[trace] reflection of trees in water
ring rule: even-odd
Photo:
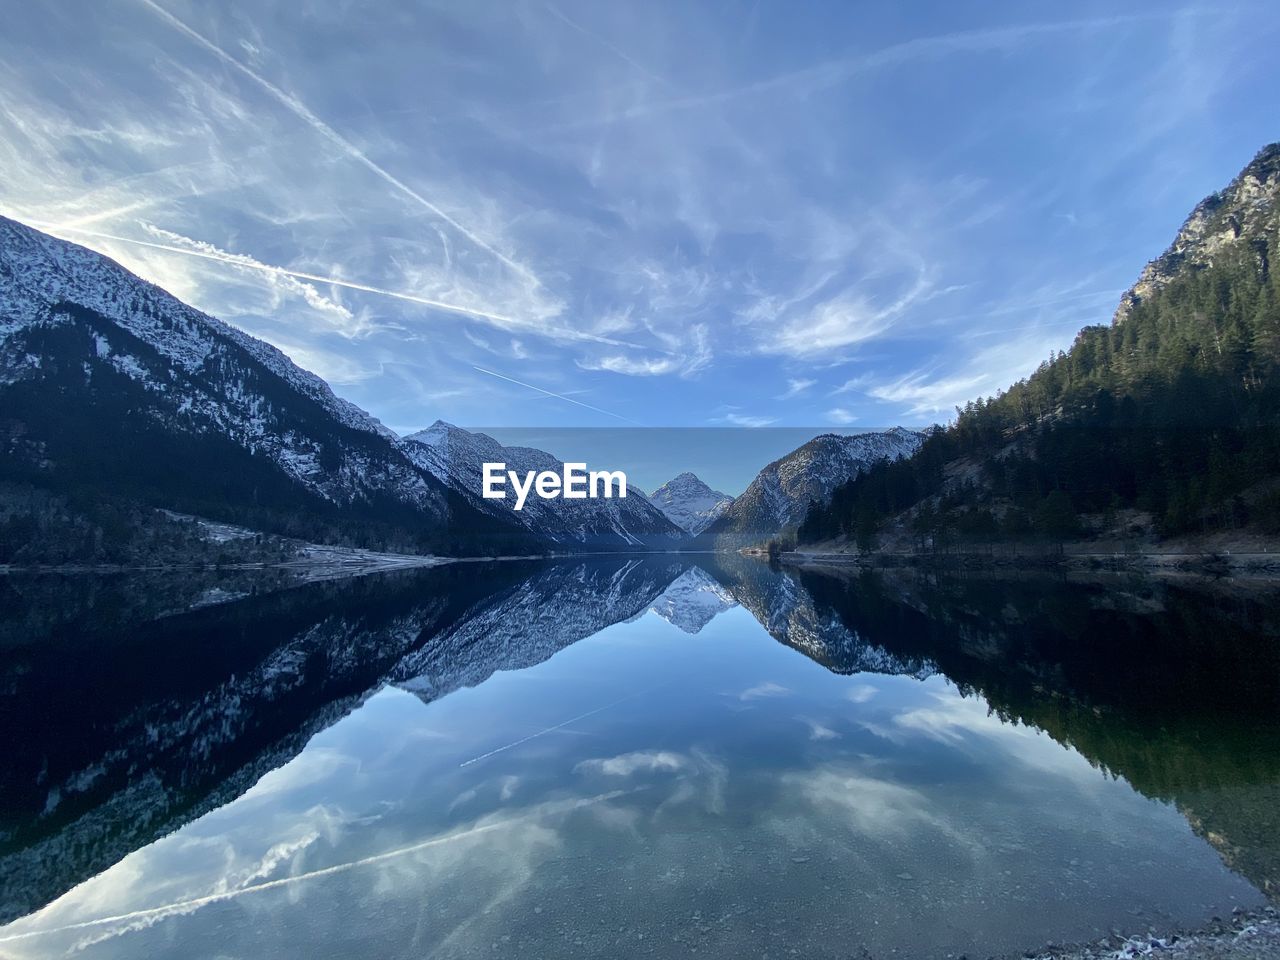
[[[688,619],[675,606],[698,592],[663,590],[690,567],[692,558],[634,557],[527,563],[463,564],[262,592],[252,575],[234,580],[89,578],[8,581],[0,639],[6,648],[0,706],[0,736],[9,748],[0,781],[0,921],[24,914],[147,843],[234,798],[389,681],[430,700],[501,670],[526,667],[663,599],[664,615],[678,623]],[[1231,866],[1274,894],[1280,861],[1280,746],[1274,721],[1280,688],[1277,607],[1270,599],[1171,587],[1131,580],[1077,584],[1048,580],[946,579],[833,572],[783,572],[753,560],[732,556],[695,560],[775,637],[836,672],[876,671],[921,676],[941,669],[964,690],[978,692],[1006,719],[1033,724],[1147,795],[1174,802]]]
[[[0,582],[9,597],[23,601],[0,624],[6,644],[5,687],[0,693],[0,740],[8,748],[0,780],[0,923],[29,912],[134,850],[239,796],[264,774],[295,757],[313,735],[336,722],[386,682],[419,681],[413,691],[428,701],[462,685],[481,683],[496,670],[527,667],[613,623],[642,612],[687,565],[680,561],[632,557],[541,563],[460,564],[305,585],[199,606],[253,590],[253,576],[63,577]]]
[[[818,606],[833,611],[844,626],[895,655],[931,659],[964,692],[980,693],[1003,720],[1034,725],[1149,797],[1174,803],[1229,864],[1273,897],[1280,896],[1280,614],[1274,591],[1255,596],[1220,585],[1172,584],[1124,578],[1075,583],[1053,578],[931,577],[905,572],[877,573],[823,567],[793,574]]]

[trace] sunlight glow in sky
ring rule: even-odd
[[[1275,139],[1280,21],[1268,5],[1073,4],[895,5],[740,3],[439,2],[378,4],[127,0],[112,4],[30,4],[0,32],[0,212],[106,253],[185,300],[270,341],[398,431],[432,423],[613,426],[878,426],[946,420],[954,406],[1024,376],[1087,323],[1108,322],[1119,296],[1203,196],[1223,186],[1263,144]]]

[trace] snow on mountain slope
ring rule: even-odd
[[[896,427],[886,431],[847,435],[822,434],[762,469],[746,490],[729,505],[722,516],[707,527],[706,534],[721,538],[748,540],[773,534],[798,525],[803,519],[811,502],[826,502],[835,487],[856,476],[881,459],[897,460],[910,455],[923,443],[926,433]]]
[[[633,557],[548,563],[513,589],[476,607],[454,626],[403,659],[389,679],[429,703],[463,687],[476,687],[498,671],[520,670],[541,663],[569,645],[646,611],[682,568],[677,560]]]
[[[655,490],[648,497],[672,522],[691,534],[696,535],[700,533],[725,512],[733,501],[732,497],[712,489],[694,474],[685,471]]]
[[[475,522],[492,529],[494,521],[450,502],[443,486],[410,458],[405,444],[370,415],[335,395],[323,380],[293,364],[281,351],[191,307],[101,255],[0,216],[0,391],[10,428],[0,450],[8,467],[34,472],[38,482],[87,482],[110,494],[126,491],[160,505],[272,511],[285,522],[327,511],[330,520],[355,508],[363,517],[382,519],[413,537],[430,530],[455,532]]]
[[[763,563],[738,556],[717,557],[717,563],[729,591],[735,600],[751,613],[770,635],[835,673],[846,674],[870,672],[924,679],[938,672],[938,666],[927,658],[898,656],[843,623],[837,611],[828,604],[819,604],[791,570],[774,571]]]
[[[514,494],[509,488],[506,500],[485,499],[481,496],[483,463],[502,463],[522,476],[528,471],[562,473],[563,463],[548,452],[528,447],[507,447],[485,434],[471,432],[439,420],[430,427],[404,438],[406,448],[417,464],[468,500],[474,507],[515,522],[563,547],[589,547],[596,549],[666,548],[677,544],[686,537],[638,488],[629,485],[626,498],[544,499],[531,492],[520,511],[514,510]]]
[[[697,634],[719,614],[738,605],[731,592],[699,567],[691,567],[678,576],[649,607],[653,613],[689,634]]]
[[[156,349],[164,357],[188,373],[204,369],[218,353],[222,341],[232,342],[299,392],[316,402],[347,427],[394,437],[379,421],[349,402],[337,397],[321,378],[296,366],[280,350],[185,304],[166,291],[134,275],[111,259],[81,246],[47,235],[0,215],[0,340],[28,325],[50,320],[50,307],[63,302],[86,306],[119,324],[124,329]]]

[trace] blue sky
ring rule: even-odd
[[[397,430],[418,429],[439,417],[465,425],[869,427],[942,421],[956,405],[1025,375],[1087,323],[1108,322],[1119,294],[1167,243],[1194,203],[1229,180],[1265,142],[1279,138],[1280,18],[1271,5],[965,4],[511,2],[503,3],[192,2],[123,0],[110,4],[27,4],[0,35],[0,211],[102,251],[197,306],[270,341]]]

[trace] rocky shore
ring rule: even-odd
[[[1273,960],[1280,957],[1280,913],[1273,906],[1256,911],[1238,911],[1226,918],[1216,918],[1203,928],[1196,931],[1139,937],[1111,936],[1092,944],[1058,947],[1050,944],[1041,952],[1027,951],[1022,957],[1038,960],[1129,960],[1148,957],[1159,960]]]

